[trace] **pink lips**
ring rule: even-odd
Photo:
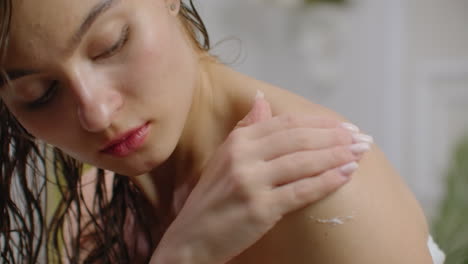
[[[101,151],[102,152],[111,155],[119,157],[124,157],[129,155],[133,152],[137,150],[144,142],[148,133],[149,129],[149,123],[147,123],[140,127],[127,132],[120,136],[116,139],[109,142]]]

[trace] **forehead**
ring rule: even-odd
[[[92,8],[104,0],[13,0],[13,7],[12,20],[9,38],[10,43],[7,58],[7,61],[11,61],[8,57],[12,57],[16,60],[26,57],[32,56],[37,57],[55,51],[65,50],[72,35]]]

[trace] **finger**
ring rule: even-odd
[[[320,175],[315,177],[307,178],[276,188],[270,194],[274,196],[271,200],[278,211],[279,215],[284,215],[288,213],[302,208],[312,203],[319,201],[345,184],[349,181],[351,176],[358,168],[358,164],[354,162],[346,165],[340,168],[327,171]]]
[[[341,146],[325,149],[313,151],[305,151],[288,154],[273,160],[269,161],[265,167],[265,173],[263,173],[265,180],[274,186],[278,186],[299,180],[299,179],[311,177],[322,173],[328,170],[337,168],[351,162],[357,161],[361,158],[363,153],[367,152],[370,148],[370,145],[366,143],[360,143],[348,146]]]
[[[293,128],[295,129],[284,130],[271,134],[256,141],[253,143],[259,146],[268,146],[266,147],[262,147],[254,148],[258,154],[257,155],[267,161],[277,158],[281,156],[295,152],[311,150],[319,150],[336,146],[351,145],[357,137],[344,128],[321,129],[311,128]]]
[[[263,121],[272,118],[272,114],[270,104],[266,100],[263,93],[257,90],[257,94],[251,110],[248,113],[243,119],[239,121],[234,129],[238,129],[237,128],[249,126],[255,123]]]
[[[256,100],[259,105],[258,110],[253,117],[253,122],[256,123],[258,122],[267,120],[272,118],[272,112],[271,107],[269,103],[265,98],[265,96],[263,92],[259,91],[257,91],[256,98]]]
[[[256,139],[267,136],[273,133],[283,130],[298,128],[320,128],[324,129],[339,128],[344,128],[349,130],[353,132],[357,132],[360,130],[355,126],[348,123],[344,123],[335,119],[328,118],[317,116],[304,115],[292,114],[285,114],[283,115],[276,116],[265,122],[257,123],[246,128],[245,135],[247,137],[250,139]]]

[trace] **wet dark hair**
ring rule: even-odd
[[[109,179],[102,170],[98,169],[93,187],[95,196],[90,209],[84,205],[83,184],[80,177],[83,170],[83,164],[67,155],[57,148],[36,140],[20,125],[0,99],[0,141],[1,145],[0,170],[0,263],[63,263],[147,263],[167,227],[175,216],[168,206],[159,208],[155,213],[141,191],[126,176],[114,174],[112,185],[112,194],[108,195],[106,183]],[[210,48],[210,40],[205,26],[192,1],[181,2],[180,16],[182,23],[199,50],[208,52]],[[0,0],[0,57],[2,64],[7,52],[9,31],[12,13],[12,0]],[[77,223],[77,228],[70,242],[64,243],[64,234],[70,231],[64,229],[64,223],[71,219]],[[161,205],[169,205],[172,200],[172,190],[169,184],[164,186],[164,190],[159,190]],[[144,234],[144,241],[124,241],[124,230],[128,230],[130,224],[132,234]],[[55,189],[56,208],[47,208],[52,204],[47,197],[51,198]],[[2,68],[3,79],[9,79]]]

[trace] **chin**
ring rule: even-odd
[[[130,177],[136,177],[150,172],[160,165],[162,163],[160,162],[147,160],[147,161],[122,162],[121,162],[117,164],[117,167],[115,163],[107,166],[101,166],[106,170],[111,171],[118,174]]]
[[[142,153],[135,158],[124,161],[117,163],[113,163],[110,170],[122,175],[130,177],[136,177],[145,174],[153,172],[157,168],[161,166],[165,162],[166,162],[172,153],[172,151],[162,151],[152,152],[154,153],[148,152]],[[118,166],[114,165],[118,164]]]

